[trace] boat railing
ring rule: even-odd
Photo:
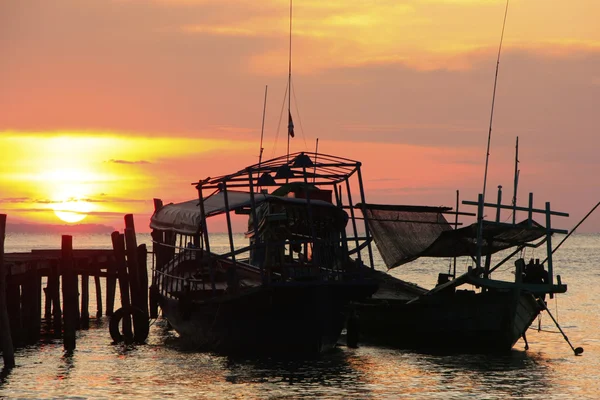
[[[553,228],[551,220],[552,216],[569,217],[568,213],[552,211],[550,206],[550,202],[546,202],[544,209],[534,208],[533,203],[533,193],[529,193],[529,203],[527,207],[518,206],[515,204],[505,205],[501,204],[502,196],[502,187],[498,186],[498,192],[497,203],[490,203],[484,202],[483,194],[479,194],[478,201],[461,201],[466,205],[477,206],[477,252],[475,262],[477,267],[483,267],[483,277],[487,279],[492,271],[505,262],[517,253],[523,248],[531,245],[527,243],[522,243],[517,246],[517,250],[492,269],[490,267],[491,254],[486,255],[485,267],[482,263],[484,236],[483,238],[485,208],[491,208],[496,210],[495,217],[495,221],[485,220],[486,224],[493,224],[497,226],[517,226],[515,222],[511,223],[500,222],[502,210],[511,210],[513,213],[513,222],[517,212],[523,212],[527,213],[527,228],[540,228],[545,230],[545,235],[542,241],[532,247],[537,247],[546,242],[547,257],[546,260],[548,279],[546,283],[550,289],[554,284],[554,278],[552,256],[554,250],[552,248],[552,236],[554,233],[567,234],[567,230]],[[534,226],[535,222],[533,218],[533,214],[541,214],[545,216],[545,226],[539,225]]]

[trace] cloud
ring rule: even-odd
[[[104,162],[119,164],[150,164],[150,162],[145,160],[130,161],[126,160],[115,159],[111,159]]]
[[[9,203],[14,204],[25,203],[29,203],[31,200],[29,198],[25,197],[14,197],[12,198],[2,198],[0,199],[0,203]]]

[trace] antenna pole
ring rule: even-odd
[[[259,160],[258,164],[259,168],[262,160],[262,155],[264,150],[263,145],[264,125],[265,121],[266,105],[267,97],[268,85],[266,85],[265,88],[264,102],[263,111],[262,121],[261,134],[260,144],[259,159]]]
[[[456,190],[456,211],[454,229],[456,230],[458,227],[459,199],[459,190]],[[457,278],[456,277],[456,265],[457,259],[455,256],[453,259],[453,279]]]
[[[507,0],[506,3],[505,12],[502,30],[498,52],[494,83],[490,117],[489,131],[488,136],[486,157],[484,178],[483,189],[483,202],[485,202],[485,198],[487,178],[488,167],[490,151],[490,147],[492,130],[492,125],[497,82],[499,67],[500,57],[503,39],[505,27],[508,8],[509,0]]]
[[[291,85],[292,63],[292,0],[290,0],[290,8],[289,12],[290,16],[289,21],[289,51],[288,88],[288,118],[291,118]],[[287,160],[289,163],[290,143],[290,138],[289,129],[288,127],[287,144]]]
[[[514,181],[514,191],[512,203],[513,203],[513,224],[517,223],[516,222],[516,214],[517,192],[518,186],[519,172],[518,165],[519,161],[518,157],[519,139],[517,135],[516,142],[515,162]]]
[[[316,178],[317,159],[318,155],[318,148],[319,138],[316,138],[315,156],[314,167],[313,183],[315,182]]]

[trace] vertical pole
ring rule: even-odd
[[[51,320],[52,312],[52,305],[51,290],[50,275],[51,273],[49,272],[46,286],[43,290],[45,294],[44,317],[48,322]]]
[[[256,209],[256,202],[253,183],[252,173],[252,169],[249,169],[249,186],[250,192],[251,210],[251,214],[254,233],[253,239],[254,241],[254,245],[252,251],[251,261],[254,262],[257,260],[259,261],[259,265],[261,276],[261,282],[266,285],[267,282],[264,270],[264,259],[265,249],[262,243],[262,241],[258,232],[258,223]]]
[[[227,269],[227,283],[228,291],[234,291],[237,289],[238,285],[236,258],[234,253],[235,249],[232,230],[232,226],[231,221],[227,187],[226,182],[223,182],[223,186],[222,189],[224,198],[225,212],[228,234],[231,256],[232,262],[233,260],[233,265]]]
[[[513,224],[517,223],[516,222],[516,210],[517,196],[518,184],[519,172],[518,165],[519,161],[518,158],[518,154],[519,140],[517,135],[516,142],[515,161],[514,182],[513,203]]]
[[[59,338],[62,333],[62,315],[60,297],[61,288],[60,285],[60,263],[57,261],[53,261],[52,264],[50,274],[48,278],[49,283],[48,287],[51,288],[52,310],[52,318],[54,337]]]
[[[210,243],[209,239],[208,230],[206,224],[207,219],[205,213],[204,201],[202,189],[203,182],[199,181],[196,187],[198,191],[199,199],[199,205],[201,213],[201,227],[204,238],[206,251],[208,255],[209,259],[209,269],[211,280],[211,285],[213,296],[216,292],[215,277],[215,268],[214,261],[210,253]]]
[[[365,195],[362,178],[361,169],[361,164],[357,162],[357,172],[358,176],[360,193],[361,197],[361,203],[363,204],[363,208],[361,211],[363,215],[364,219],[365,231],[367,239],[367,246],[370,264],[371,269],[375,268],[374,267],[373,253],[371,243],[371,236],[366,215],[364,208],[365,200]]]
[[[117,265],[115,265],[119,263],[108,261],[106,269],[106,316],[112,316],[114,312],[114,306],[118,273],[119,273]],[[117,236],[120,233],[116,232]],[[113,244],[113,251],[114,249],[114,242]]]
[[[528,220],[528,227],[530,228],[532,227],[533,215],[533,193],[529,193],[529,201]]]
[[[80,265],[85,271],[82,272],[81,279],[81,309],[80,313],[81,317],[81,329],[88,329],[89,327],[89,268],[90,263],[89,259],[85,259],[80,261]]]
[[[72,236],[67,235],[63,235],[61,247],[61,267],[63,279],[62,291],[63,297],[64,319],[64,327],[63,338],[64,350],[69,351],[75,350],[76,346],[76,334],[75,336],[77,321],[77,278],[73,267],[73,257]]]
[[[41,330],[42,302],[42,277],[40,273],[36,268],[34,273],[32,285],[33,293],[35,297],[32,306],[33,321],[32,332],[32,343],[38,342],[41,334]]]
[[[32,306],[32,301],[34,296],[31,285],[33,276],[32,271],[33,273],[32,263],[27,263],[26,266],[27,270],[24,275],[24,279],[20,279],[21,283],[21,294],[20,298],[21,318],[21,331],[19,337],[26,344],[33,344],[31,334],[32,333],[31,326],[33,315],[31,314]]]
[[[133,316],[133,321],[135,332],[142,332],[147,329],[148,322],[148,299],[147,301],[148,292],[147,288],[142,288],[142,281],[140,269],[140,261],[138,257],[138,249],[133,217],[132,213],[125,215],[125,235],[127,259],[127,264],[129,272],[132,305],[142,310],[144,315],[142,316],[136,313]],[[144,260],[144,266],[147,264]],[[147,274],[146,281],[147,283]]]
[[[335,193],[335,197],[337,206],[341,209],[343,209],[342,190],[341,184],[340,186],[335,185],[334,184],[333,189]],[[343,250],[344,254],[348,254],[348,243],[347,239],[346,230],[342,229],[341,233]]]
[[[483,199],[483,195],[479,193],[478,198],[478,202],[477,221],[478,225],[477,234],[477,241],[476,266],[477,268],[481,267],[482,245],[482,241],[483,219],[484,206]]]
[[[96,317],[97,319],[101,318],[103,313],[102,294],[101,284],[99,275],[95,275],[94,278],[95,287],[96,295],[96,300],[97,308]]]
[[[131,293],[131,304],[137,307],[140,307],[140,286],[138,269],[137,245],[133,217],[132,213],[124,216],[125,222],[125,248],[127,259],[127,265],[130,289]]]
[[[500,222],[501,213],[501,209],[502,193],[502,186],[500,185],[499,184],[498,189],[497,205],[496,216],[496,222]]]
[[[144,312],[147,316],[149,313],[149,297],[148,299],[149,294],[147,262],[147,257],[148,253],[147,249],[146,244],[140,244],[137,248],[138,268],[140,287],[140,307]]]
[[[263,145],[264,126],[265,120],[266,108],[267,96],[268,86],[266,85],[265,87],[264,102],[262,119],[261,136],[260,142],[259,157],[258,167],[260,170],[260,166],[262,161],[262,155],[264,150]]]
[[[11,329],[11,334],[13,338],[13,342],[19,343],[23,341],[22,328],[21,297],[21,285],[17,282],[11,282],[12,278],[9,282],[7,279],[6,294],[6,299],[9,318],[9,325]]]
[[[15,366],[14,351],[10,326],[7,308],[6,295],[6,270],[4,262],[4,244],[6,229],[6,224],[7,214],[0,214],[0,344],[1,346],[5,370],[11,369]]]
[[[547,250],[548,256],[547,260],[548,276],[548,285],[552,286],[553,282],[553,271],[552,254],[553,252],[551,239],[552,235],[551,220],[551,215],[550,202],[546,202],[546,213],[547,245]]]
[[[358,233],[357,229],[354,209],[352,200],[350,184],[348,179],[346,179],[346,187],[349,206],[350,211],[353,230],[354,237],[355,241],[355,245],[357,249],[359,248],[359,244]],[[357,253],[357,258],[359,262],[362,262],[361,256],[361,252],[357,250],[356,255]]]
[[[289,63],[288,86],[288,123],[287,146],[287,160],[289,163],[290,143],[290,125],[292,124],[291,113],[291,93],[292,89],[291,85],[292,67],[292,0],[290,0],[290,4],[289,33]]]
[[[124,236],[117,231],[114,231],[111,235],[112,242],[120,290],[122,308],[127,308],[130,306],[129,281],[127,271],[125,255],[125,251]],[[133,336],[131,322],[131,320],[128,316],[123,318],[123,334],[126,340],[132,340]]]
[[[232,226],[231,222],[229,204],[227,187],[225,182],[223,182],[223,190],[222,188],[224,198],[225,212],[228,231],[228,235],[230,248],[230,252],[234,253],[235,249],[232,232]],[[234,254],[232,254],[232,257],[234,268],[236,264],[236,259]]]
[[[27,265],[28,270],[25,275],[25,279],[22,285],[21,307],[22,315],[22,332],[25,343],[30,344],[36,343],[39,339],[41,327],[41,276],[39,276],[37,262],[32,262]]]
[[[459,190],[456,190],[456,210],[455,219],[454,230],[458,229],[458,225],[459,207],[460,203],[459,202]],[[453,278],[456,278],[456,269],[457,257],[453,257]]]

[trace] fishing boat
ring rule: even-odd
[[[174,204],[165,204],[160,200],[155,200],[155,211],[150,220],[155,255],[151,291],[152,314],[157,315],[157,305],[167,320],[183,339],[191,341],[200,348],[227,354],[309,355],[324,352],[335,346],[348,316],[350,302],[366,298],[376,290],[376,283],[365,276],[363,264],[374,266],[369,234],[359,235],[352,199],[352,190],[364,199],[360,162],[323,154],[300,152],[261,162],[227,175],[195,181],[198,196],[190,201]],[[218,250],[210,225],[218,228],[219,224],[227,226],[226,245]],[[240,221],[244,224],[243,235],[234,233]]]
[[[354,303],[354,310],[358,316],[362,341],[396,346],[401,348],[469,352],[500,352],[510,350],[521,337],[527,346],[526,331],[541,312],[547,310],[545,299],[566,291],[567,287],[554,272],[552,256],[552,234],[568,232],[551,226],[551,216],[569,216],[565,213],[552,211],[549,203],[542,209],[533,208],[533,194],[529,194],[529,206],[501,205],[501,186],[498,195],[498,203],[485,203],[481,194],[477,202],[463,201],[466,205],[477,207],[476,215],[476,222],[459,228],[457,223],[449,223],[444,215],[451,213],[451,207],[431,207],[361,204],[380,255],[389,269],[400,267],[427,257],[455,260],[459,257],[466,257],[470,262],[466,272],[457,276],[455,263],[454,270],[438,274],[435,287],[427,289],[380,272],[375,275],[380,284],[379,290],[369,299]],[[524,260],[524,250],[545,247],[545,260]],[[504,208],[513,212],[513,222],[502,222],[499,215]],[[500,267],[504,276],[512,276],[506,271],[512,269],[513,279],[493,279]],[[484,219],[484,209],[494,209],[495,220]],[[515,217],[519,213],[526,213],[527,217],[518,223]],[[535,215],[543,215],[544,226],[533,219]],[[492,262],[494,255],[498,261]]]

